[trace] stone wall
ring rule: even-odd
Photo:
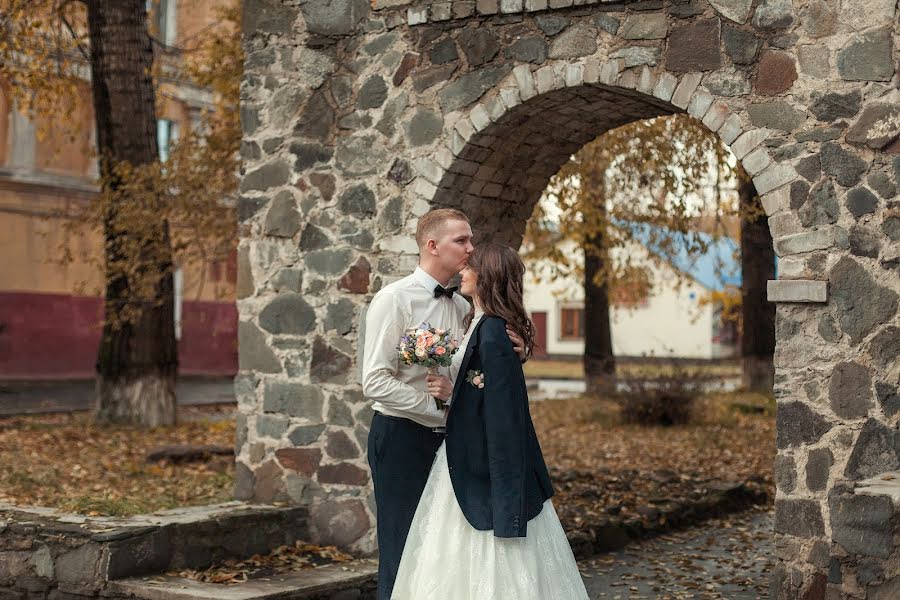
[[[34,599],[71,600],[99,597],[121,597],[109,589],[109,581],[144,575],[157,575],[173,570],[205,568],[214,562],[230,558],[241,559],[268,552],[277,547],[308,539],[307,513],[304,507],[286,507],[256,506],[232,502],[218,505],[176,509],[132,517],[89,517],[61,512],[53,509],[0,504],[0,600],[30,600]]]
[[[534,203],[552,175],[578,147],[614,126],[657,115],[688,112],[717,133],[752,176],[765,206],[780,262],[778,282],[770,282],[771,299],[777,302],[776,396],[778,400],[777,535],[781,559],[775,578],[778,598],[813,598],[824,580],[834,598],[858,596],[849,565],[841,581],[829,580],[825,556],[841,554],[835,527],[869,501],[841,501],[862,480],[899,467],[900,270],[900,95],[896,67],[900,53],[895,0],[710,0],[609,2],[592,0],[490,0],[434,2],[339,0],[300,3],[287,0],[248,0],[246,4],[246,69],[242,92],[244,178],[241,186],[239,268],[240,351],[237,496],[262,501],[287,500],[310,507],[312,531],[321,539],[363,551],[374,550],[374,510],[365,452],[370,410],[357,385],[359,317],[373,292],[414,268],[416,249],[412,236],[417,218],[432,206],[459,206],[469,214],[478,237],[518,245]],[[892,568],[885,577],[897,577],[897,543],[893,541]]]

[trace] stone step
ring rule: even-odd
[[[0,586],[5,578],[13,576],[31,577],[34,571],[54,574],[61,583],[83,585],[98,588],[107,581],[184,569],[199,569],[224,559],[244,559],[256,554],[264,554],[281,545],[291,545],[298,540],[309,540],[308,511],[303,507],[285,507],[230,502],[217,505],[181,508],[131,517],[91,517],[66,513],[54,509],[0,504],[0,549],[11,548],[22,549],[23,555],[31,553],[26,571],[9,574],[0,560]]]
[[[377,575],[377,562],[373,560],[360,560],[349,563],[328,565],[312,569],[301,570],[237,584],[227,585],[201,582],[173,576],[158,576],[126,579],[108,582],[103,597],[110,600],[374,600]]]

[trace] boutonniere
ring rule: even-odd
[[[480,389],[484,388],[484,374],[479,370],[469,370],[466,377],[466,381],[476,387]]]

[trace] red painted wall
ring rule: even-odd
[[[94,366],[101,332],[102,298],[49,294],[0,292],[0,379],[67,379],[90,378],[94,376]],[[185,301],[182,310],[182,333],[179,345],[180,373],[184,375],[233,375],[237,370],[237,313],[235,305],[230,302]]]

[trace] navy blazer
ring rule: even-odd
[[[460,507],[469,523],[478,530],[493,530],[495,536],[505,538],[526,537],[527,521],[538,515],[545,501],[554,493],[530,415],[524,373],[507,333],[505,321],[498,317],[484,315],[470,337],[455,384],[446,427],[446,450],[451,481]],[[484,388],[479,388],[465,380],[472,369],[484,372]]]

